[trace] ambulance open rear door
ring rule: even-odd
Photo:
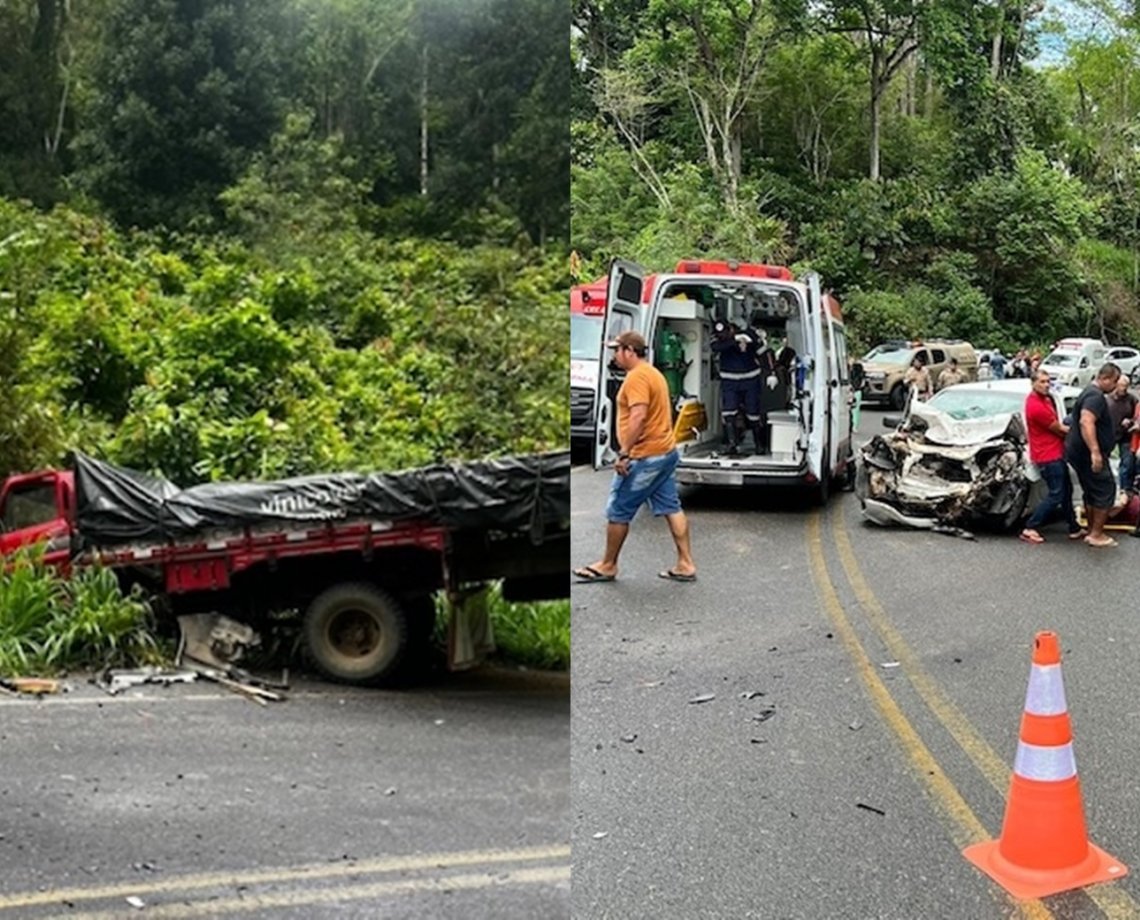
[[[614,420],[616,413],[616,394],[624,374],[613,362],[613,350],[606,348],[606,343],[622,332],[634,330],[648,336],[642,327],[645,312],[640,308],[645,281],[645,270],[636,263],[615,259],[610,265],[604,327],[599,364],[597,391],[595,397],[596,412],[595,417],[594,468],[600,468],[616,458],[617,451],[614,442]],[[652,360],[651,352],[646,356]]]

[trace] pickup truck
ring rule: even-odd
[[[209,483],[182,490],[162,480],[75,452],[70,468],[10,476],[0,488],[0,558],[28,544],[43,544],[46,563],[66,568],[97,563],[113,568],[124,587],[139,585],[154,597],[160,616],[218,612],[256,628],[284,611],[299,611],[305,649],[316,666],[330,678],[351,683],[380,683],[399,678],[429,640],[435,622],[434,592],[455,592],[500,579],[504,598],[513,601],[566,597],[569,592],[569,452],[537,454],[462,464],[444,464],[392,473],[318,475],[274,482]]]

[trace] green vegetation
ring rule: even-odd
[[[161,661],[164,651],[151,633],[149,604],[138,594],[124,595],[112,571],[96,567],[82,569],[69,578],[42,564],[42,553],[23,552],[11,558],[11,564],[0,573],[0,675],[22,674],[87,667],[100,668]]]
[[[502,655],[510,660],[533,668],[552,669],[568,669],[570,665],[571,644],[570,621],[570,606],[569,601],[507,604],[496,592],[490,599],[490,611],[496,645]]]
[[[889,335],[961,336],[983,346],[1047,345],[1063,335],[1091,334],[1112,342],[1140,342],[1140,164],[1134,143],[1140,112],[1140,21],[1121,4],[1073,3],[1095,12],[1100,28],[1069,33],[1044,5],[1011,0],[937,2],[848,0],[808,3],[803,0],[574,0],[572,135],[573,243],[583,258],[583,280],[596,276],[613,255],[637,259],[659,271],[690,255],[770,261],[818,271],[848,309],[856,347],[867,347]]]
[[[62,464],[73,447],[184,484],[235,478],[269,478],[352,469],[376,470],[564,447],[567,437],[568,100],[567,9],[539,0],[425,0],[257,3],[102,0],[80,7],[58,0],[17,0],[0,8],[7,52],[0,65],[0,371],[0,475]],[[21,612],[6,621],[28,629],[13,639],[29,666],[60,667],[104,660],[110,642],[132,649],[112,616],[88,622],[75,597],[93,589],[82,573],[74,583],[48,578],[40,590],[56,612],[74,601],[77,639],[51,645]],[[44,574],[34,567],[19,576],[32,582]],[[122,600],[142,625],[143,608]]]

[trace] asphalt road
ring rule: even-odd
[[[1140,917],[1140,798],[1134,757],[1140,726],[1136,657],[1140,628],[1133,609],[1140,542],[1124,536],[1112,551],[1071,544],[1053,527],[1044,545],[1028,547],[1011,536],[979,536],[976,542],[923,532],[877,528],[862,521],[856,496],[841,492],[820,512],[796,497],[701,491],[686,496],[700,580],[686,586],[655,576],[673,560],[665,523],[642,516],[635,521],[616,583],[575,585],[572,689],[573,916],[595,918],[859,918]],[[1000,835],[1035,635],[1043,629],[1057,630],[1089,839],[1133,870],[1122,880],[1038,901],[1016,902],[961,856],[963,846]],[[599,558],[608,475],[578,468],[573,475],[573,553],[577,565]],[[864,413],[863,436],[878,430],[881,412]]]
[[[77,680],[71,692],[39,701],[0,696],[0,918],[244,917],[257,918],[500,918],[566,917],[570,909],[568,681],[567,677],[492,670],[440,678],[433,684],[402,692],[362,690],[318,683],[296,685],[286,701],[262,707],[210,684],[134,688],[113,699]]]

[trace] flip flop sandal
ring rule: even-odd
[[[608,582],[612,582],[616,580],[616,576],[603,573],[594,568],[588,566],[573,570],[573,574],[579,581],[579,583]]]
[[[676,572],[672,570],[666,570],[658,573],[659,578],[675,581],[688,583],[696,581],[697,576],[694,574],[687,574]]]
[[[1045,542],[1045,538],[1038,533],[1034,532],[1024,531],[1019,535],[1019,539],[1023,542],[1031,544],[1040,544]]]
[[[1088,529],[1082,529],[1072,533],[1068,534],[1068,539],[1073,540],[1077,540],[1085,538],[1088,534]]]
[[[1086,544],[1094,548],[1106,548],[1118,546],[1118,542],[1113,538],[1109,538],[1104,542],[1094,543],[1085,538]]]

